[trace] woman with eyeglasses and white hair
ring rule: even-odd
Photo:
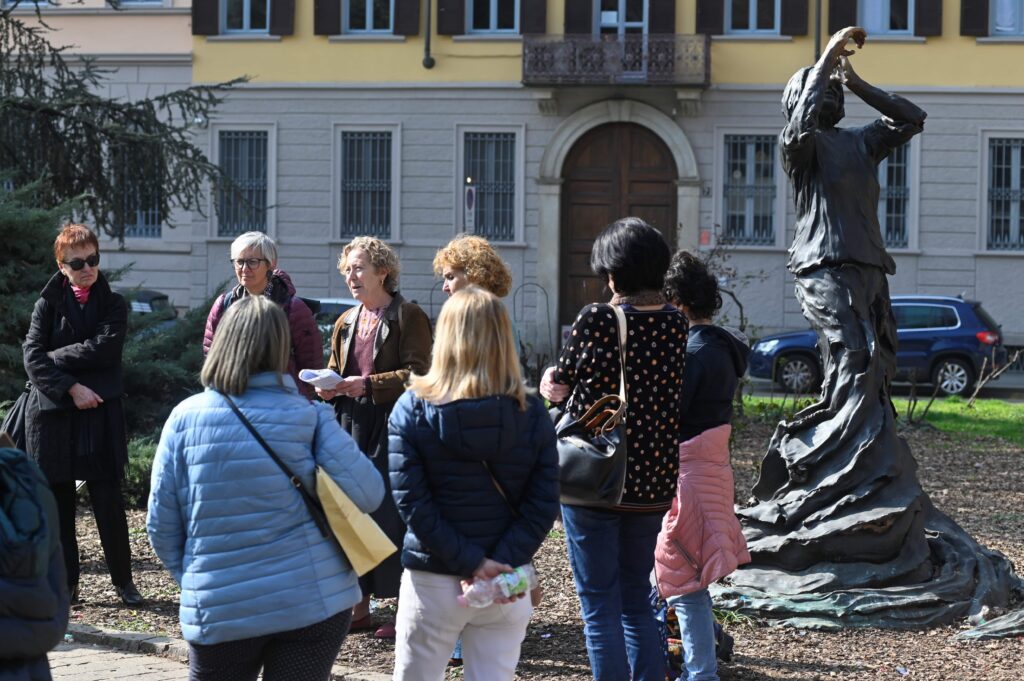
[[[82,224],[68,224],[60,231],[53,246],[58,270],[43,289],[33,311],[30,328],[23,345],[25,369],[32,386],[25,415],[25,449],[41,467],[57,501],[62,549],[72,603],[78,600],[80,567],[75,525],[76,507],[76,480],[86,481],[108,571],[118,596],[127,606],[143,605],[143,599],[133,583],[127,523],[121,493],[121,483],[128,458],[123,405],[122,355],[129,309],[123,297],[112,290],[99,268],[100,252],[96,235]]]
[[[323,339],[310,309],[297,294],[289,274],[277,268],[277,245],[271,237],[257,230],[239,235],[231,245],[230,258],[238,284],[217,298],[208,314],[203,343],[204,356],[209,353],[220,319],[231,304],[246,296],[264,296],[281,306],[286,313],[291,334],[291,352],[287,371],[294,379],[301,393],[311,400],[315,395],[315,388],[297,378],[300,369],[321,369],[324,363]]]
[[[247,296],[228,308],[200,375],[206,390],[181,402],[171,413],[164,427],[153,465],[147,529],[154,550],[181,587],[179,618],[183,636],[190,646],[190,680],[255,680],[262,669],[264,681],[327,679],[350,624],[352,607],[362,598],[357,576],[333,538],[322,536],[296,487],[231,408],[231,401],[311,494],[317,466],[324,470],[364,513],[373,511],[385,496],[382,476],[338,424],[331,407],[304,399],[286,370],[290,356],[290,329],[281,309],[262,296]]]

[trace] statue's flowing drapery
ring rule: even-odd
[[[918,484],[915,461],[905,440],[898,434],[889,388],[896,364],[896,334],[885,273],[880,268],[851,264],[817,269],[797,277],[797,294],[805,316],[817,331],[825,371],[821,399],[778,426],[767,451],[754,492],[757,504],[738,510],[753,561],[715,589],[716,601],[725,607],[744,610],[803,627],[873,626],[915,628],[941,624],[979,613],[984,605],[1004,607],[1013,591],[1021,592],[1024,588],[1004,555],[980,546],[952,520],[937,510]],[[1007,633],[1022,633],[1020,621]]]

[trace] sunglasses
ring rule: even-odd
[[[93,268],[97,267],[100,262],[100,255],[96,253],[89,256],[85,259],[78,258],[68,261],[62,261],[62,263],[68,266],[75,271],[80,271],[87,265]]]
[[[269,262],[268,260],[261,258],[250,258],[248,259],[231,259],[229,260],[233,265],[235,269],[240,269],[246,268],[253,270],[260,266],[260,262]]]

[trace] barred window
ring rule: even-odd
[[[729,0],[726,4],[726,33],[764,33],[773,34],[778,32],[780,7],[778,0]]]
[[[162,228],[159,216],[158,201],[158,195],[148,192],[136,190],[125,193],[124,198],[125,223],[124,236],[128,238],[160,238],[162,234]]]
[[[384,238],[391,238],[392,214],[392,134],[388,131],[343,131],[341,135],[341,232],[343,236],[369,235]]]
[[[892,151],[889,157],[879,165],[878,174],[880,189],[879,202],[877,212],[884,242],[887,248],[908,248],[908,211],[910,192],[908,173],[908,155],[909,143],[905,143]]]
[[[218,199],[218,236],[235,236],[248,231],[266,231],[268,187],[268,132],[259,130],[224,130],[219,132],[219,165],[227,176],[234,182],[234,186],[220,188]]]
[[[774,215],[776,195],[775,157],[776,139],[771,135],[725,135],[725,170],[723,200],[723,235],[729,243],[741,245],[774,245],[776,241],[774,225]]]
[[[465,183],[476,187],[476,199],[473,209],[474,232],[489,239],[499,241],[511,241],[515,239],[515,171],[516,167],[515,150],[516,133],[466,132],[464,139],[464,167]]]
[[[225,33],[266,33],[268,29],[268,23],[270,0],[223,0],[222,7],[221,24]]]
[[[989,140],[988,218],[987,248],[991,250],[1024,250],[1024,229],[1022,229],[1022,204],[1024,197],[1022,190],[1022,158],[1021,150],[1024,145],[1024,139],[1013,139],[1001,138]]]
[[[393,9],[393,0],[347,0],[347,11],[345,15],[345,32],[388,32],[392,31]]]

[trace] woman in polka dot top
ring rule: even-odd
[[[657,629],[648,600],[655,545],[662,517],[674,497],[678,468],[679,418],[688,321],[660,294],[671,251],[660,233],[642,220],[631,216],[614,222],[594,241],[590,267],[605,280],[613,295],[610,302],[586,305],[577,317],[556,366],[546,370],[539,391],[552,402],[562,402],[571,416],[579,417],[601,396],[619,393],[620,369],[618,329],[612,305],[619,305],[625,313],[627,332],[625,343],[627,473],[621,503],[611,509],[562,504],[569,556],[582,608],[589,655],[594,678],[665,679],[665,669]]]

